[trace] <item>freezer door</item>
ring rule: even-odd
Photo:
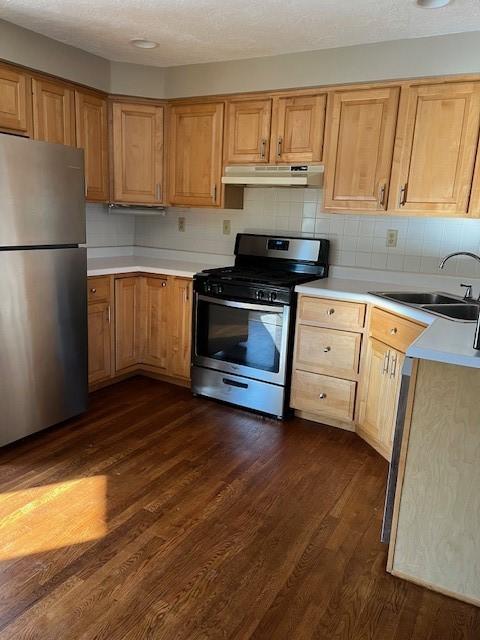
[[[81,244],[85,242],[85,233],[84,162],[82,150],[67,146],[31,140],[10,135],[0,135],[0,247],[21,247],[25,246]]]
[[[0,251],[0,447],[11,442],[83,412],[87,405],[87,312],[86,289],[86,249],[80,248]]]

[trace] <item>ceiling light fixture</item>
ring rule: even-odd
[[[449,4],[451,0],[417,0],[417,3],[420,7],[425,8],[434,9],[443,7]]]
[[[157,47],[159,45],[156,42],[144,39],[134,39],[130,41],[131,45],[137,48],[144,49],[152,49]]]

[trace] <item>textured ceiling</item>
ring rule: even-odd
[[[480,30],[480,0],[453,0],[450,6],[436,10],[420,9],[414,0],[74,0],[0,0],[0,18],[112,60],[126,62],[164,66],[247,58],[407,38]],[[133,38],[151,39],[159,43],[159,47],[152,50],[137,50],[128,43]]]

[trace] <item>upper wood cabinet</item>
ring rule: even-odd
[[[385,210],[387,205],[399,97],[400,89],[395,87],[336,92],[332,95],[327,116],[328,128],[325,161],[326,168],[324,196],[324,205],[325,209],[370,211]]]
[[[24,71],[0,63],[0,130],[4,130],[28,136],[31,130],[31,79]]]
[[[405,89],[398,125],[389,203],[389,210],[406,213],[438,215],[467,215],[478,138],[480,111],[480,82],[450,82],[427,85],[412,86]]]
[[[201,104],[176,105],[170,106],[169,129],[169,201],[175,205],[219,207],[221,203],[221,185],[224,103],[203,103]]]
[[[271,126],[272,98],[253,100],[233,100],[228,102],[227,109],[226,140],[226,149],[225,160],[226,164],[241,163],[264,163],[269,162]]]
[[[317,94],[279,97],[274,100],[274,112],[270,158],[272,162],[283,163],[306,162],[322,162],[325,121],[325,113],[327,96],[326,92]]]
[[[76,91],[75,96],[76,130],[76,142],[78,147],[84,149],[86,198],[90,201],[107,201],[109,197],[108,152],[108,132],[107,103],[105,99],[94,94]]]
[[[44,79],[32,78],[33,106],[34,138],[48,142],[69,145],[75,145],[75,114],[74,91],[65,84]]]
[[[164,107],[155,105],[114,102],[112,106],[113,190],[113,200],[117,202],[152,205],[164,203],[163,158],[163,147]]]

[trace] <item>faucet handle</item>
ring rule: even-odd
[[[473,291],[473,286],[470,284],[461,284],[460,286],[466,289],[465,291],[464,298],[466,300],[472,299],[473,297],[472,295]]]

